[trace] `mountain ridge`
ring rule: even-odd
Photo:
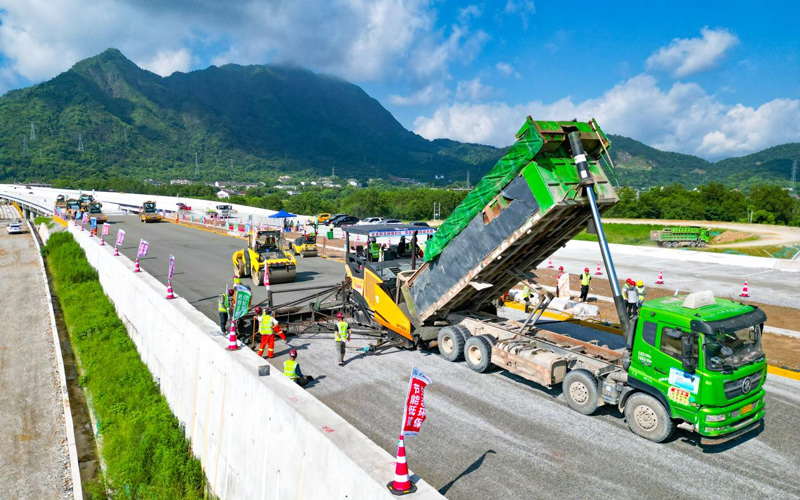
[[[507,149],[444,139],[428,140],[404,128],[379,102],[354,83],[297,66],[227,64],[163,77],[141,68],[113,48],[80,62],[48,81],[0,96],[0,180],[36,180],[110,176],[159,179],[194,178],[196,157],[201,180],[265,180],[296,171],[325,176],[334,168],[341,175],[360,179],[398,177],[430,182],[464,181],[468,171],[475,180],[488,171]],[[620,184],[641,187],[679,182],[691,186],[710,181],[731,179],[738,184],[753,182],[753,170],[778,182],[789,183],[785,166],[800,157],[800,144],[777,146],[754,154],[713,163],[694,156],[660,151],[633,139],[611,134],[612,156]],[[753,164],[765,165],[754,170]]]

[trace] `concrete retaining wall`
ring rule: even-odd
[[[385,486],[394,476],[394,457],[380,448],[342,418],[275,370],[268,376],[259,376],[269,365],[250,350],[226,352],[227,339],[211,335],[218,327],[183,299],[165,300],[165,287],[147,273],[134,274],[132,262],[124,257],[113,257],[111,246],[100,247],[97,241],[69,225],[69,230],[83,248],[91,265],[97,269],[104,289],[115,305],[144,361],[159,384],[173,412],[184,426],[194,452],[201,460],[213,493],[224,499],[317,499],[330,498],[368,499],[393,498]],[[421,499],[444,498],[425,481],[418,481],[419,491],[412,496]]]

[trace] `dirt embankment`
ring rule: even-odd
[[[800,371],[800,339],[766,333],[763,338],[764,349],[770,364],[794,370]],[[777,328],[796,330],[798,323],[798,313],[797,309],[760,303],[743,298],[739,298],[742,302],[756,306],[764,310],[768,318],[768,325]],[[613,302],[591,299],[588,301],[600,308],[600,320],[612,323],[619,323]],[[606,297],[612,297],[611,288],[606,277],[593,276],[590,288],[590,294]],[[543,285],[550,286],[555,286],[557,271],[548,269],[538,269],[535,273],[539,277],[538,282]],[[651,299],[673,295],[675,290],[671,289],[648,286],[646,298]],[[576,297],[580,290],[579,276],[570,274],[570,287]]]

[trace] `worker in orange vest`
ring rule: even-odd
[[[259,331],[261,335],[261,340],[258,352],[258,356],[263,356],[264,349],[267,348],[267,358],[274,358],[275,333],[279,334],[282,340],[288,344],[288,342],[277,321],[271,315],[271,311],[269,307],[263,309],[259,306],[256,306],[254,311],[259,322]]]

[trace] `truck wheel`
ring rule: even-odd
[[[454,325],[453,327],[461,333],[463,337],[465,342],[470,338],[472,337],[472,333],[470,332],[468,328],[462,325]]]
[[[633,433],[637,435],[657,443],[662,442],[670,437],[674,429],[674,425],[663,405],[657,399],[650,395],[645,393],[640,392],[630,396],[625,405],[624,414],[630,429]]]
[[[695,241],[691,241],[690,243],[690,247],[694,247],[693,248],[697,246],[697,242]]]
[[[563,393],[569,407],[576,411],[585,415],[591,415],[598,408],[598,393],[597,382],[594,376],[586,370],[582,369],[576,369],[567,373],[563,381]]]
[[[468,339],[465,344],[464,353],[465,360],[468,366],[473,370],[480,373],[486,372],[492,365],[491,361],[492,345],[487,335],[482,335],[478,336],[473,336]]]
[[[452,326],[441,328],[438,335],[438,345],[441,356],[447,360],[453,362],[460,360],[463,356],[465,341],[464,337],[460,331]]]

